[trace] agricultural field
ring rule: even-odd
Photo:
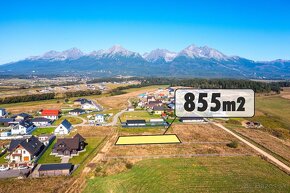
[[[208,154],[233,155],[253,155],[254,153],[252,150],[242,143],[239,143],[237,148],[232,148],[228,147],[228,144],[236,140],[234,137],[215,126],[210,124],[179,124],[175,125],[172,125],[167,134],[176,134],[182,143],[180,144],[168,144],[162,145],[158,144],[154,145],[141,145],[119,146],[114,146],[108,153],[108,157],[126,157],[130,158],[139,157],[146,158],[152,156],[190,156],[198,154]],[[151,128],[146,130],[145,128],[141,129],[137,128],[128,128],[126,133],[123,129],[119,130],[119,135],[138,135],[163,134],[164,130]],[[130,133],[127,131],[131,129]]]
[[[132,166],[128,165],[126,170],[117,174],[101,176],[97,175],[89,180],[84,192],[88,193],[91,192],[155,192],[240,192],[290,192],[290,177],[286,174],[280,171],[279,169],[256,156],[249,156],[247,157],[203,157],[187,158],[155,159],[143,160],[138,162]]]

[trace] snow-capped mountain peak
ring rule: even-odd
[[[171,61],[176,57],[177,53],[169,51],[166,49],[156,49],[154,50],[149,53],[145,53],[142,57],[149,61],[154,61],[152,62],[159,60],[159,59],[163,59],[167,62]]]
[[[84,55],[79,49],[75,48],[73,48],[60,52],[52,50],[47,52],[40,56],[33,56],[28,58],[28,59],[33,60],[43,59],[44,60],[60,60],[73,59],[77,59]]]
[[[193,44],[192,44],[181,51],[178,55],[181,56],[185,56],[191,58],[211,58],[219,60],[223,59],[227,59],[228,57],[222,53],[215,49],[208,47],[209,46],[198,47]]]
[[[124,48],[120,45],[114,45],[114,46],[103,52],[104,56],[109,57],[121,56],[128,57],[132,57],[130,56],[134,57],[139,56],[139,54],[135,52],[130,51]]]

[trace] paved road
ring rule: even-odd
[[[283,168],[289,175],[290,173],[290,167],[289,167],[271,155],[259,148],[243,138],[233,132],[222,125],[218,123],[210,122],[212,123],[235,137],[252,148],[260,154],[264,156],[272,162],[281,168]]]
[[[124,109],[114,115],[113,118],[112,122],[102,125],[104,126],[113,126],[117,125],[118,121],[118,119],[123,113],[127,111],[127,109]],[[128,102],[129,106],[131,106],[131,102],[129,99]]]

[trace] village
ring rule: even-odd
[[[80,164],[74,165],[70,163],[70,159],[77,156],[86,150],[86,146],[90,145],[83,136],[73,130],[77,126],[91,126],[93,130],[95,126],[114,126],[118,125],[124,128],[157,128],[166,129],[174,120],[174,89],[169,87],[165,89],[160,88],[153,92],[145,92],[131,99],[127,108],[120,116],[116,117],[119,121],[116,123],[107,122],[114,114],[103,114],[103,107],[92,100],[84,98],[78,98],[73,101],[73,107],[77,107],[71,110],[61,111],[61,109],[41,109],[33,115],[23,112],[16,114],[11,114],[4,108],[0,108],[0,122],[1,128],[0,139],[7,143],[2,145],[1,150],[1,161],[0,166],[1,178],[22,177],[36,177],[47,176],[70,175]],[[37,163],[45,156],[53,156],[60,159],[60,163]],[[180,118],[177,122],[205,122],[204,118]]]

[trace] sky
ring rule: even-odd
[[[259,60],[290,59],[290,1],[272,0],[235,0],[197,0],[166,0],[126,1],[104,0],[100,1],[80,0],[72,0],[68,1],[56,0],[37,1],[33,0],[0,0],[0,64],[6,63],[23,59],[29,56],[40,55],[50,50],[62,51],[74,47],[78,48],[85,52],[102,49],[107,49],[115,44],[119,44],[130,50],[142,53],[158,48],[164,48],[177,52],[192,44],[199,46],[208,46],[216,49],[227,55],[236,55],[250,59]]]

